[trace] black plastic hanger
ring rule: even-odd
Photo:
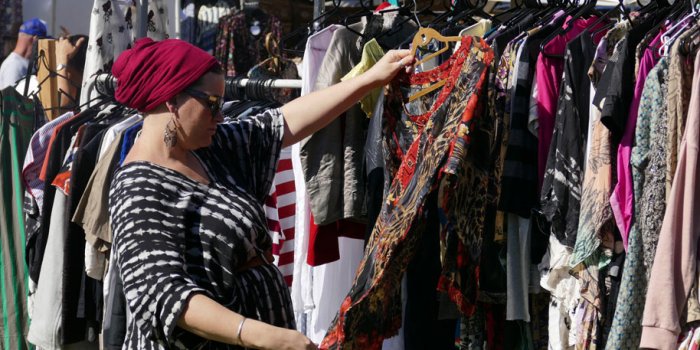
[[[526,10],[525,4],[525,0],[520,0],[518,3],[518,0],[513,1],[515,5],[507,10],[497,14],[493,16],[494,19],[498,19],[505,16],[506,15],[512,14],[514,16],[513,17],[517,15],[524,10]]]
[[[520,23],[531,15],[540,20],[548,19],[557,11],[558,11],[556,6],[551,6],[551,7],[542,5],[539,1],[531,0],[523,0],[523,4],[524,6],[523,10],[512,17],[509,20],[502,24],[502,26],[508,28],[516,26],[519,26]]]
[[[593,36],[597,35],[599,33],[612,27],[615,23],[614,21],[610,21],[601,27],[592,32],[589,32],[588,29],[596,28],[600,24],[604,21],[609,20],[610,15],[619,12],[623,18],[627,19],[629,18],[628,14],[628,10],[624,7],[624,0],[619,0],[618,6],[617,5],[605,13],[601,16],[585,30]]]
[[[331,23],[336,23],[340,20],[339,13],[340,0],[332,0],[332,6],[330,9],[325,11],[316,18],[312,19],[310,23],[297,29],[282,37],[280,41],[280,45],[282,52],[291,53],[297,56],[303,56],[306,39],[312,34]]]
[[[668,18],[671,21],[676,21],[682,18],[691,12],[693,4],[689,2],[681,0],[678,0],[671,5],[672,9],[671,13],[669,13]]]
[[[572,29],[575,21],[583,16],[591,13],[594,11],[596,2],[593,0],[585,0],[583,5],[575,9],[575,11],[570,15],[571,19],[566,22],[566,28],[563,25],[558,28],[542,41],[539,46],[541,54],[547,57],[556,58],[564,58],[564,55],[554,54],[550,54],[545,52],[545,46],[551,41],[558,36],[566,33]]]
[[[643,4],[638,0],[637,0],[637,4],[641,7],[640,8],[637,12],[639,15],[641,17],[647,14],[657,10],[661,8],[662,7],[668,6],[668,2],[662,0],[662,3],[652,0],[650,0],[647,4]]]
[[[370,8],[365,5],[364,0],[358,0],[361,8],[361,10],[357,12],[345,17],[342,24],[346,29],[364,39],[368,39],[364,34],[350,27],[356,23],[363,18],[372,16],[374,13]]]

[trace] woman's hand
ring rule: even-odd
[[[369,70],[365,73],[374,86],[383,86],[390,82],[401,69],[405,69],[407,73],[412,69],[414,60],[410,50],[390,50]]]
[[[60,97],[59,99],[60,103],[59,114],[76,108],[78,104],[79,90],[82,80],[82,67],[77,68],[75,63],[71,64],[81,47],[87,43],[85,37],[81,37],[73,44],[69,38],[61,38],[56,41],[56,69],[58,73],[57,82],[57,86]]]
[[[318,350],[317,346],[308,338],[296,330],[282,329],[277,337],[271,338],[272,342],[268,345],[264,347],[265,349],[286,350]]]
[[[70,39],[65,37],[60,37],[56,43],[57,63],[62,64],[67,64],[75,57],[79,50],[82,45],[85,44],[86,39],[84,37],[80,37],[75,43],[76,44],[72,43]]]

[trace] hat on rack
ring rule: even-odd
[[[146,112],[151,110],[174,97],[196,81],[207,72],[219,64],[214,57],[201,49],[184,41],[177,39],[168,39],[161,41],[154,41],[148,38],[137,40],[133,48],[125,51],[119,56],[112,68],[112,73],[117,79],[117,88],[114,96],[118,102],[142,112]]]
[[[19,31],[21,33],[28,34],[26,35],[36,36],[40,38],[51,38],[47,34],[47,28],[46,23],[42,20],[38,18],[33,18],[26,21],[20,26]]]

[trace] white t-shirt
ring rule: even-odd
[[[15,84],[15,83],[26,75],[28,68],[29,60],[14,52],[7,56],[0,66],[0,90]]]

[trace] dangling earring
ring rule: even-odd
[[[174,116],[168,123],[166,126],[164,133],[164,142],[167,147],[171,148],[175,146],[177,142],[177,135],[176,128],[174,124]]]

